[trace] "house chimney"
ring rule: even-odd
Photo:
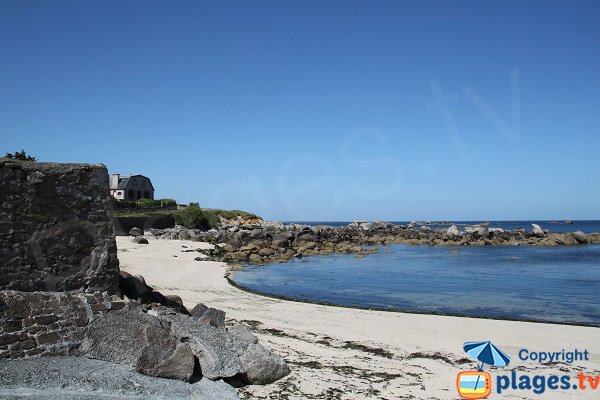
[[[119,183],[120,175],[121,174],[112,174],[110,180],[110,189],[117,189]]]

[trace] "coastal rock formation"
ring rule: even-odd
[[[532,230],[533,234],[539,237],[543,237],[545,234],[544,230],[537,224],[533,223],[535,224],[531,224],[532,226]]]
[[[254,344],[258,343],[258,339],[251,331],[251,330],[244,325],[240,324],[235,324],[227,328],[227,331],[231,334],[239,338],[249,344]]]
[[[156,318],[141,311],[140,307],[133,307],[110,313],[103,318],[96,319],[90,323],[77,354],[81,356],[133,366],[137,365],[137,360],[145,345],[146,329],[151,328],[161,328],[161,324]]]
[[[269,384],[289,374],[291,370],[282,359],[266,349],[258,343],[251,343],[246,347],[244,351],[239,357],[243,372],[243,380],[249,383],[256,384]]]
[[[132,306],[116,312],[110,313],[103,318],[97,318],[89,325],[84,339],[77,354],[91,358],[128,365],[140,372],[151,376],[190,381],[194,373],[195,359],[188,344],[181,343],[170,334],[169,324],[164,325],[154,316],[144,313],[139,306]]]
[[[157,307],[158,317],[162,321],[167,321],[171,323],[171,328],[174,335],[179,338],[188,338],[187,342],[198,359],[202,375],[210,379],[238,379],[244,384],[265,384],[277,381],[290,373],[290,369],[282,358],[256,343],[249,343],[247,339],[231,334],[223,328],[219,328],[175,312],[163,307]]]
[[[578,243],[583,244],[588,242],[588,238],[586,234],[583,232],[579,230],[577,231],[572,233],[573,237],[577,240]]]
[[[457,226],[455,225],[453,225],[449,227],[446,233],[449,239],[454,239],[460,236],[460,232]]]
[[[213,326],[196,318],[181,314],[163,306],[155,306],[145,311],[141,306],[132,306],[117,312],[113,312],[92,322],[89,327],[79,352],[82,356],[134,366],[138,371],[155,376],[191,381],[203,377],[213,380],[226,379],[240,380],[244,384],[262,384],[274,382],[290,373],[289,368],[283,360],[246,336],[234,335],[222,328]],[[194,370],[194,356],[198,360],[199,370]]]
[[[360,257],[378,250],[368,246],[392,244],[463,246],[478,245],[499,245],[516,246],[523,245],[546,246],[573,245],[592,243],[600,243],[600,234],[586,234],[582,232],[568,233],[554,233],[545,231],[535,223],[531,232],[521,229],[511,231],[496,227],[491,227],[486,224],[466,226],[462,232],[457,225],[452,225],[448,228],[439,228],[412,223],[408,226],[376,221],[372,222],[357,221],[345,226],[310,226],[298,224],[286,224],[259,220],[240,224],[230,224],[224,221],[219,228],[206,231],[193,230],[178,226],[167,229],[147,229],[147,235],[160,239],[194,238],[193,240],[212,243],[215,247],[209,250],[199,250],[211,259],[235,263],[245,263],[263,264],[275,262],[286,262],[292,258],[321,254],[344,253],[353,253]]]
[[[155,303],[170,307],[184,314],[189,314],[189,312],[183,305],[181,299],[177,296],[170,298],[169,296],[165,296],[151,287],[147,285],[143,277],[138,275],[132,276],[124,271],[120,272],[119,284],[123,295],[132,300],[136,300],[144,304],[150,304]]]
[[[213,326],[219,328],[225,328],[225,312],[214,308],[209,308],[202,304],[197,304],[194,308],[190,313],[192,317],[197,318],[199,322]]]

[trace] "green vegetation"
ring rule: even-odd
[[[113,197],[111,198],[112,200],[113,208],[116,212],[120,209],[135,209],[136,207],[136,202],[134,201],[130,201],[118,200]]]
[[[207,216],[197,203],[190,203],[187,207],[181,210],[177,211],[174,215],[175,223],[186,227],[190,229],[198,229],[207,230],[211,228],[211,224]]]
[[[114,215],[120,217],[147,217],[161,215],[173,215],[177,212],[176,210],[162,209],[122,209],[114,208]]]
[[[26,154],[24,150],[23,149],[19,152],[11,153],[6,153],[5,156],[7,158],[19,160],[28,161],[37,161],[36,157],[31,156]]]
[[[134,209],[119,209],[118,205],[114,207],[116,216],[123,217],[147,217],[161,215],[172,215],[176,223],[191,229],[208,229],[217,227],[220,222],[219,216],[228,219],[233,219],[239,216],[244,219],[261,218],[256,215],[248,212],[237,210],[207,209],[201,208],[198,203],[191,203],[179,210],[165,209],[146,209],[142,208]],[[159,201],[164,201],[170,199],[160,199]],[[116,203],[124,203],[122,200]],[[134,202],[133,207],[136,207]]]
[[[155,200],[143,198],[139,200],[138,199],[137,204],[139,208],[148,208],[159,207],[161,206],[161,202],[159,200]]]
[[[176,201],[173,199],[165,198],[157,200],[160,202],[162,206],[176,206]]]
[[[250,219],[255,218],[260,219],[260,217],[252,213],[247,212],[239,210],[234,210],[212,209],[203,209],[209,215],[215,215],[218,221],[218,216],[221,216],[226,219],[233,219],[240,216],[244,219]]]

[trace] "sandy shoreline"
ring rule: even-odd
[[[194,249],[212,247],[207,243],[149,239],[150,245],[137,245],[126,237],[117,237],[121,268],[129,273],[143,275],[147,283],[165,294],[178,294],[189,309],[199,302],[224,310],[228,318],[245,323],[254,328],[261,342],[284,357],[292,369],[292,374],[281,381],[265,386],[250,386],[240,390],[241,397],[256,398],[313,398],[352,399],[371,398],[458,399],[454,383],[458,372],[471,369],[476,364],[467,362],[461,346],[466,341],[491,340],[513,358],[509,368],[492,370],[492,375],[509,374],[513,369],[522,374],[537,375],[570,375],[573,382],[579,372],[600,376],[600,328],[495,320],[363,310],[303,303],[262,296],[244,291],[230,285],[225,278],[227,266],[222,262],[194,261],[199,255]],[[549,366],[518,360],[517,353],[523,348],[533,351],[589,350],[591,361]],[[541,395],[525,390],[507,390],[501,396],[508,398],[597,398],[597,391],[547,391]]]

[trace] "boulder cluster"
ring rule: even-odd
[[[146,233],[156,238],[202,241],[214,244],[215,248],[207,252],[210,257],[228,262],[247,262],[257,264],[288,261],[292,258],[320,254],[343,253],[354,253],[360,256],[378,250],[367,246],[393,244],[462,246],[473,245],[527,245],[550,246],[600,243],[600,233],[586,234],[580,231],[555,233],[546,231],[536,224],[532,224],[532,231],[523,229],[511,230],[480,225],[466,226],[461,230],[456,224],[446,228],[435,228],[425,225],[402,225],[385,222],[353,222],[345,226],[313,226],[298,224],[287,224],[258,220],[248,223],[238,220],[230,221],[222,220],[220,228],[203,231],[185,228],[181,226],[165,229],[148,229]]]
[[[110,312],[90,322],[76,355],[134,367],[138,372],[151,376],[179,380],[193,383],[205,378],[215,381],[222,380],[235,386],[271,383],[289,374],[290,369],[282,358],[263,347],[247,327],[240,324],[226,325],[224,311],[198,304],[191,310],[186,309],[178,296],[164,296],[146,284],[143,277],[131,275],[122,271],[120,281],[121,290],[128,302],[124,308]]]

